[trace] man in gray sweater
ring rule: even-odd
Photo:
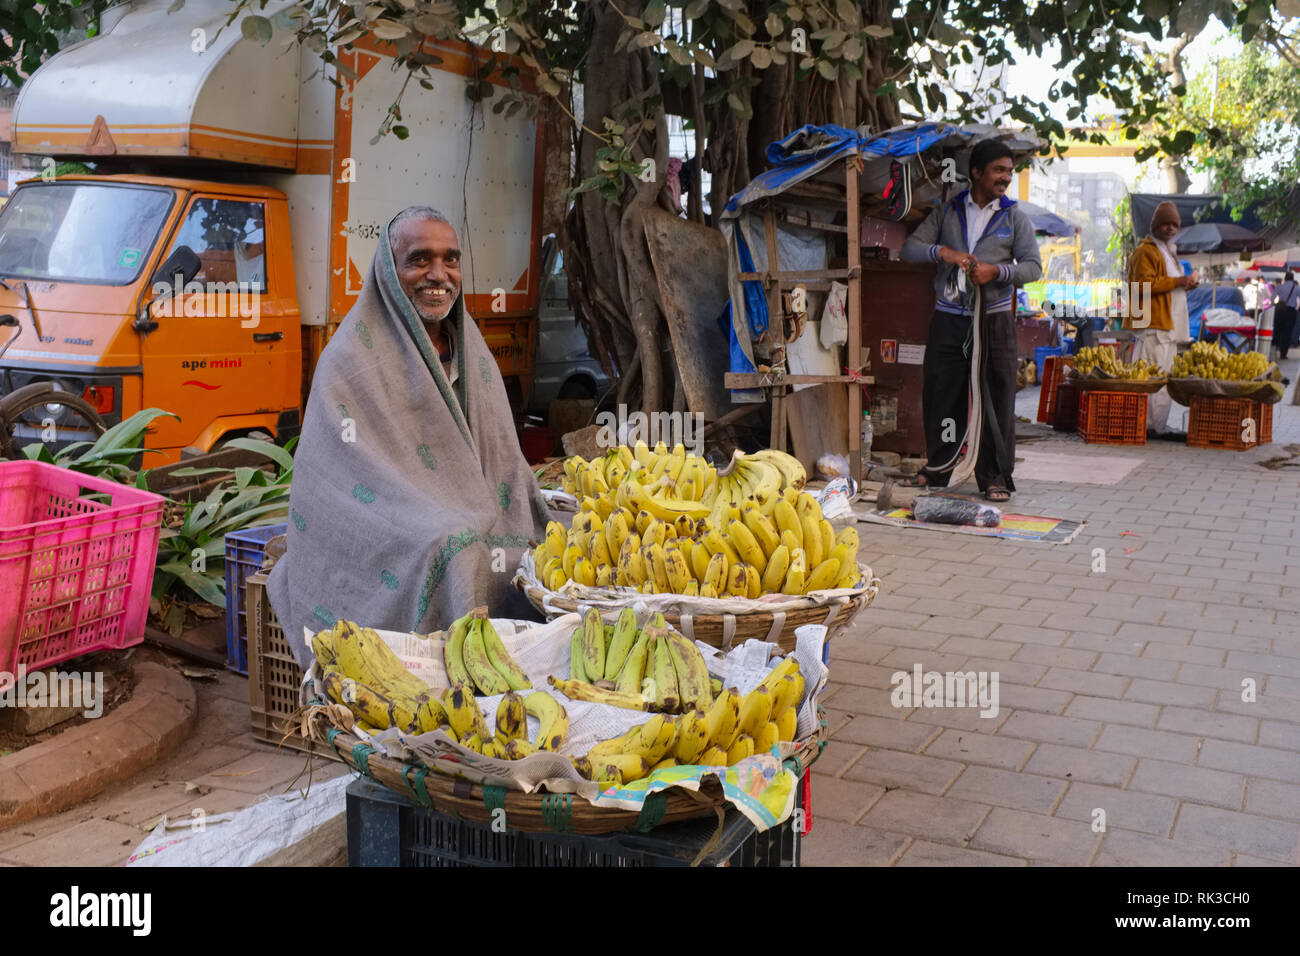
[[[959,484],[973,476],[989,501],[1007,501],[1014,490],[1012,470],[1014,460],[1017,353],[1014,289],[1041,277],[1041,261],[1031,221],[1005,194],[1013,173],[1012,152],[1000,141],[987,139],[975,144],[970,157],[971,187],[936,207],[905,243],[900,254],[906,262],[940,264],[935,281],[936,303],[924,358],[923,406],[928,462],[914,484],[940,487]],[[979,308],[978,343],[975,337],[975,310]]]

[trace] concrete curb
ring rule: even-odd
[[[0,828],[71,808],[168,755],[188,737],[197,719],[195,691],[181,674],[165,666],[147,662],[135,667],[139,680],[131,700],[101,719],[92,721],[0,760]]]

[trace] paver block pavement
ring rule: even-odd
[[[974,867],[995,866],[1027,866],[1027,860],[1009,856],[918,840],[913,842],[895,865],[901,867],[924,867],[947,866]]]
[[[1027,773],[1064,779],[1119,786],[1128,780],[1137,764],[1137,758],[1128,755],[1114,754],[1044,743],[1038,745],[1029,761],[1023,769]]]
[[[1000,735],[1087,748],[1097,736],[1102,727],[1100,721],[1028,712],[1017,710],[998,731]]]
[[[1259,721],[1249,717],[1218,713],[1208,713],[1197,709],[1167,706],[1162,711],[1156,725],[1157,729],[1250,743],[1255,741],[1259,732]]]
[[[870,749],[842,774],[847,779],[857,780],[886,787],[906,787],[928,793],[938,794],[944,791],[963,769],[963,765],[957,762],[928,756],[881,749]]]
[[[1150,730],[1118,724],[1107,724],[1095,744],[1094,749],[1103,751],[1133,754],[1139,756],[1152,756],[1191,764],[1197,752],[1197,738],[1189,735]]]
[[[940,797],[904,789],[887,791],[859,822],[864,826],[957,845],[964,845],[990,811],[989,806],[948,797]]]
[[[1206,739],[1197,761],[1198,766],[1239,772],[1250,775],[1296,783],[1300,783],[1300,754],[1278,749],[1211,739]]]
[[[5,850],[2,856],[14,862],[35,865],[75,865],[81,867],[121,865],[145,836],[137,827],[104,820],[92,819],[38,840]]]
[[[1300,863],[1300,824],[1264,818],[1244,813],[1191,804],[1182,806],[1173,834],[1175,840],[1198,845],[1209,845],[1227,850],[1243,852],[1290,864]]]
[[[812,779],[811,815],[816,822],[825,819],[854,824],[885,792],[882,787],[865,786],[859,783],[825,775],[814,773]]]
[[[944,795],[999,807],[1009,807],[1049,815],[1066,789],[1066,783],[1053,778],[978,766],[969,766]]]
[[[1112,827],[1149,833],[1160,836],[1168,836],[1177,808],[1177,801],[1171,798],[1085,783],[1072,783],[1054,815],[1059,818],[1084,821],[1090,824],[1101,818],[1095,814],[1098,809],[1104,811],[1105,826],[1108,830]]]
[[[803,841],[801,849],[801,858],[804,865],[819,866],[888,866],[899,854],[908,840],[906,836],[828,820],[818,820],[815,815],[813,829]]]
[[[1097,848],[1101,835],[1092,832],[1089,824],[1065,820],[1024,811],[997,806],[980,826],[971,842],[972,847],[1026,858],[1033,862],[1046,862],[1072,866],[1086,865]]]
[[[1300,821],[1300,786],[1259,778],[1249,777],[1246,781],[1245,810],[1249,813]]]
[[[977,733],[963,730],[945,729],[941,735],[926,746],[924,754],[951,759],[965,763],[992,766],[1012,770],[1021,768],[1036,746],[1034,742],[994,736],[990,733]]]
[[[1236,810],[1241,808],[1245,779],[1244,775],[1144,757],[1139,760],[1138,768],[1128,785],[1130,789],[1166,795],[1194,802],[1210,804]]]
[[[1094,861],[1095,866],[1149,867],[1228,867],[1230,855],[1224,850],[1181,843],[1169,839],[1116,829],[1109,829],[1104,835],[1101,849]]]

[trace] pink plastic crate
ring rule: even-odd
[[[0,460],[0,690],[12,682],[20,664],[30,672],[96,650],[125,648],[143,640],[164,501],[159,495],[38,462]]]

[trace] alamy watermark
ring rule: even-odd
[[[183,285],[178,275],[172,285],[161,281],[154,284],[152,292],[158,300],[151,310],[154,315],[161,317],[183,316],[190,317],[240,317],[240,328],[256,328],[260,323],[260,299],[262,288],[261,282],[238,281],[201,283],[195,280]],[[215,309],[209,311],[208,302],[211,297]]]
[[[931,708],[956,707],[979,707],[981,717],[988,718],[996,717],[999,711],[999,676],[997,672],[923,672],[920,663],[914,665],[913,672],[897,671],[891,675],[891,703],[898,708],[918,707]]]
[[[678,412],[658,412],[650,414],[640,411],[629,411],[625,404],[618,404],[616,411],[598,412],[595,422],[599,429],[596,438],[597,447],[608,449],[622,445],[632,445],[641,440],[652,447],[661,441],[670,447],[681,443],[689,454],[704,456],[704,413]]]
[[[103,672],[48,672],[44,670],[28,673],[24,665],[19,665],[17,677],[6,671],[0,672],[0,706],[26,708],[47,707],[81,709],[86,718],[98,718],[104,713]]]

